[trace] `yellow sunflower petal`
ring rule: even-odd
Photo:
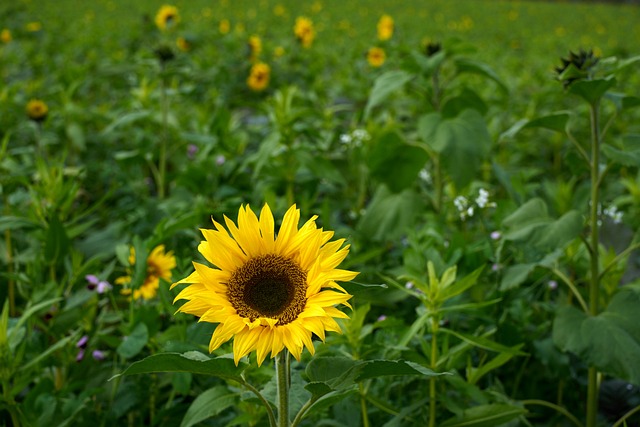
[[[263,327],[256,345],[256,353],[258,366],[261,366],[266,356],[272,348],[272,345],[274,337],[274,333],[272,333],[271,328],[264,328]]]
[[[260,224],[260,231],[263,239],[264,245],[264,250],[268,253],[273,253],[275,248],[274,219],[271,210],[266,202],[261,211],[259,220]]]
[[[300,211],[297,209],[294,203],[287,211],[284,216],[283,221],[277,236],[275,244],[275,253],[283,253],[284,249],[288,248],[290,241],[295,235],[300,217]]]
[[[255,347],[259,337],[262,330],[259,328],[255,329],[245,330],[235,335],[234,340],[233,347],[234,361],[237,367],[240,359],[252,351]]]

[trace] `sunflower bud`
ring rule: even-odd
[[[154,49],[154,52],[156,56],[160,61],[163,64],[168,62],[174,59],[175,58],[175,54],[170,46],[163,44]]]
[[[442,45],[438,42],[428,41],[425,45],[424,50],[424,54],[428,57],[430,57],[434,55],[442,50]]]
[[[26,110],[27,116],[32,120],[36,122],[43,122],[46,118],[48,114],[48,106],[42,101],[38,99],[33,99],[27,103]]]
[[[558,80],[562,82],[564,87],[568,88],[573,82],[589,78],[593,69],[600,59],[594,55],[593,50],[586,51],[581,49],[577,54],[570,51],[568,58],[561,58],[562,64],[555,68]]]

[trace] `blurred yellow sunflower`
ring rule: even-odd
[[[310,19],[301,16],[297,18],[294,27],[294,33],[299,42],[301,43],[304,48],[309,48],[315,38],[315,31],[313,23]]]
[[[221,34],[225,34],[229,33],[231,25],[228,19],[222,19],[219,23],[219,31]]]
[[[250,89],[254,91],[262,91],[268,86],[270,78],[270,66],[262,62],[256,62],[251,68],[249,76],[247,79],[247,84]]]
[[[392,17],[385,14],[379,20],[377,26],[378,39],[382,41],[388,40],[392,37],[394,30],[394,21]]]
[[[256,60],[262,51],[262,42],[259,36],[255,35],[253,35],[249,37],[248,43],[249,51],[249,55],[251,60]]]
[[[382,48],[378,47],[371,47],[368,51],[367,56],[367,60],[369,64],[373,67],[379,67],[383,65],[385,61],[386,57],[385,52]]]
[[[326,331],[342,332],[334,318],[349,318],[334,306],[340,304],[350,307],[347,301],[352,297],[336,281],[350,281],[359,273],[337,268],[349,252],[349,244],[343,247],[344,238],[329,242],[335,233],[316,227],[314,215],[299,229],[300,212],[293,204],[285,214],[278,234],[274,233],[274,219],[269,207],[266,203],[258,218],[248,205],[239,209],[237,225],[225,216],[226,229],[214,220],[215,229],[201,229],[206,240],[201,242],[198,249],[205,259],[218,268],[213,268],[194,262],[195,272],[171,286],[189,284],[176,297],[174,301],[187,300],[177,311],[199,316],[201,321],[218,323],[209,343],[211,353],[233,337],[233,351],[235,363],[252,351],[256,351],[258,365],[262,364],[268,352],[274,357],[286,348],[298,361],[305,346],[314,355],[312,333],[324,341]]]
[[[155,17],[155,22],[157,26],[160,30],[164,31],[176,25],[180,20],[180,18],[177,7],[170,5],[162,5],[158,11]]]
[[[2,41],[2,43],[8,43],[12,41],[12,35],[10,30],[6,28],[4,28],[0,33],[0,41]]]
[[[26,31],[31,32],[38,32],[42,29],[42,25],[41,23],[37,21],[32,21],[34,22],[28,22],[25,26]]]
[[[32,99],[27,103],[26,108],[26,112],[28,117],[32,120],[38,122],[44,121],[46,119],[49,110],[47,104],[41,100],[37,99]]]
[[[176,44],[179,50],[186,52],[190,51],[192,46],[191,44],[186,38],[182,37],[178,37],[176,40]]]
[[[176,267],[176,261],[172,251],[165,252],[165,245],[159,245],[154,248],[148,256],[146,261],[147,265],[147,273],[143,284],[137,289],[133,289],[133,299],[143,298],[148,301],[156,296],[159,287],[160,279],[171,280],[171,270]],[[119,285],[128,285],[132,279],[130,275],[116,278],[115,283]],[[130,265],[134,266],[136,262],[135,248],[130,249],[129,261]],[[132,293],[132,289],[124,289],[120,292],[128,296]]]

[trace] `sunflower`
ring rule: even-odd
[[[369,64],[373,67],[379,67],[383,65],[385,61],[386,57],[385,52],[382,48],[378,47],[371,47],[368,51],[367,56],[367,60]]]
[[[0,33],[0,41],[2,41],[2,43],[8,43],[12,41],[12,35],[10,30],[6,28],[4,28]]]
[[[202,229],[205,240],[200,243],[199,250],[206,260],[218,268],[213,268],[194,262],[195,272],[171,286],[190,284],[176,296],[174,301],[189,300],[177,311],[199,316],[201,321],[218,323],[209,343],[211,353],[233,337],[233,352],[236,365],[242,357],[256,350],[258,366],[262,364],[268,352],[274,357],[286,348],[299,361],[304,346],[314,355],[312,333],[324,341],[326,331],[342,332],[334,318],[349,318],[334,306],[340,304],[350,307],[347,301],[352,297],[336,281],[351,281],[358,273],[336,268],[348,253],[349,245],[343,247],[344,238],[329,242],[334,233],[317,227],[314,216],[298,229],[300,213],[294,204],[286,212],[277,236],[274,231],[274,219],[269,207],[266,203],[258,218],[248,205],[239,209],[237,225],[225,216],[225,222],[229,232],[214,220],[215,229]]]
[[[157,26],[160,30],[164,31],[175,25],[180,21],[180,18],[177,7],[170,5],[163,5],[158,11],[155,17],[155,22]]]
[[[313,23],[310,19],[301,16],[297,18],[294,27],[294,33],[297,38],[304,48],[309,48],[311,45],[315,37],[315,32],[314,28]]]
[[[259,36],[255,35],[253,35],[249,37],[247,45],[248,45],[249,52],[249,56],[251,60],[256,60],[262,51],[262,42]]]
[[[388,15],[383,15],[379,20],[377,26],[378,39],[382,41],[388,40],[392,37],[394,30],[394,21],[392,17]]]
[[[172,251],[166,252],[164,245],[159,245],[153,249],[147,258],[147,273],[144,282],[139,288],[133,290],[133,298],[138,299],[142,297],[146,300],[152,299],[157,295],[160,279],[171,280],[171,270],[176,267],[176,261]],[[132,280],[131,276],[127,275],[116,279],[115,283],[121,285],[128,285]],[[130,251],[129,262],[132,267],[136,262],[136,255],[133,246]],[[132,293],[132,289],[124,289],[120,292],[128,296]]]
[[[41,122],[45,120],[48,114],[49,110],[47,104],[42,101],[38,99],[32,99],[27,103],[26,110],[27,116],[32,120],[37,122]]]
[[[248,87],[254,91],[262,91],[268,86],[270,78],[270,69],[269,65],[261,62],[256,62],[251,68],[249,77],[247,79],[247,83]]]

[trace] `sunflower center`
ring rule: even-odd
[[[228,284],[228,289],[227,293],[229,300],[240,316],[248,318],[252,321],[260,317],[275,318],[279,319],[277,325],[283,325],[295,320],[304,309],[306,302],[306,274],[294,260],[275,254],[267,254],[250,259],[233,273]]]

